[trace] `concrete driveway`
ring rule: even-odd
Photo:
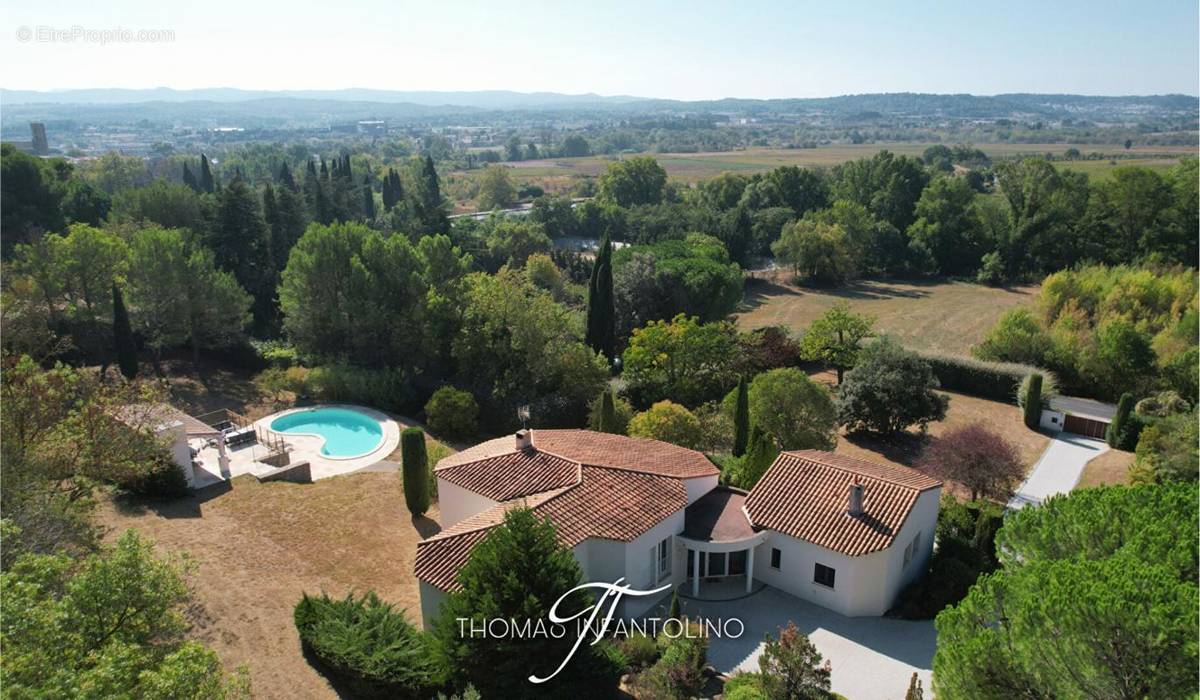
[[[1037,505],[1050,496],[1070,492],[1078,482],[1087,462],[1097,457],[1109,449],[1106,442],[1072,433],[1062,432],[1055,435],[1023,483],[1008,503],[1009,509],[1018,509],[1028,505]]]
[[[912,672],[917,672],[927,692],[930,686],[932,662],[936,644],[936,633],[932,621],[908,621],[873,617],[849,618],[812,604],[768,586],[758,593],[735,601],[684,601],[683,613],[708,617],[739,618],[746,628],[739,639],[710,639],[708,661],[720,672],[757,671],[765,634],[778,635],[778,630],[792,620],[808,636],[831,667],[832,690],[852,700],[893,700],[904,697]]]

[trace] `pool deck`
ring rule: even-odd
[[[309,462],[313,481],[359,470],[372,465],[385,458],[398,447],[400,439],[400,425],[384,414],[366,407],[346,404],[319,404],[278,412],[254,422],[254,426],[264,432],[281,438],[285,444],[292,464],[305,461]],[[282,415],[299,411],[334,407],[354,410],[370,416],[381,423],[383,435],[380,445],[368,454],[348,459],[326,457],[319,453],[324,440],[319,436],[282,433],[270,430],[270,423]],[[236,448],[227,448],[228,464],[222,466],[218,449],[214,446],[206,446],[197,454],[200,465],[195,471],[195,488],[200,488],[244,474],[256,475],[271,470],[271,466],[257,460],[267,457],[268,451],[263,445],[257,443]]]

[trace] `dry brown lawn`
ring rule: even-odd
[[[1130,483],[1129,468],[1133,465],[1134,453],[1110,449],[1101,455],[1089,461],[1086,465],[1084,471],[1076,488],[1085,488],[1106,485],[1126,485]]]
[[[197,566],[191,577],[196,604],[192,612],[195,636],[213,648],[229,668],[245,665],[250,671],[254,695],[259,698],[336,698],[331,685],[304,659],[292,620],[292,608],[304,592],[344,596],[347,592],[374,589],[384,599],[406,609],[412,622],[420,624],[418,587],[412,571],[417,541],[437,531],[437,507],[416,523],[408,513],[396,472],[348,474],[306,485],[282,483],[259,484],[254,478],[240,477],[229,486],[216,486],[188,498],[162,503],[104,502],[99,518],[113,537],[131,527],[156,541],[160,549],[188,553]]]
[[[919,351],[966,355],[972,345],[977,344],[1005,311],[1016,306],[1033,303],[1038,291],[1036,286],[1000,288],[957,281],[895,281],[861,280],[840,287],[827,289],[800,287],[778,281],[753,279],[747,281],[743,310],[737,314],[737,322],[744,330],[781,324],[795,331],[802,331],[835,304],[845,303],[856,313],[866,314],[875,318],[877,331],[890,335],[907,347]]]

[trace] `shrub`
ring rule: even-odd
[[[921,357],[927,362],[943,389],[1004,402],[1012,402],[1018,386],[1029,374],[1036,372],[1043,375],[1043,395],[1050,395],[1049,387],[1057,387],[1057,379],[1049,372],[1030,365],[1014,363],[990,362],[967,357],[932,354],[925,354]]]
[[[698,448],[704,440],[703,430],[699,421],[694,414],[685,407],[667,400],[656,402],[649,410],[633,416],[627,429],[629,436],[655,439],[694,449]]]
[[[148,468],[124,479],[118,483],[119,487],[132,494],[155,498],[172,498],[181,496],[186,494],[188,490],[187,479],[181,468],[169,459],[165,457],[156,461]]]
[[[725,683],[722,694],[723,700],[768,700],[768,696],[763,688],[762,677],[760,673],[739,672],[730,677]]]
[[[430,499],[428,484],[430,479],[424,432],[418,428],[407,428],[401,435],[403,486],[406,504],[413,517],[420,517],[428,510]]]
[[[357,599],[351,594],[339,601],[323,594],[319,597],[304,595],[294,610],[294,620],[303,647],[334,677],[347,685],[355,696],[372,698],[419,697],[430,695],[440,679],[440,672],[435,663],[428,639],[408,622],[403,612],[384,602],[372,591]]]
[[[425,406],[428,427],[435,435],[453,438],[465,438],[474,435],[478,429],[477,425],[479,408],[474,396],[469,392],[448,386],[444,386],[435,391]]]
[[[665,641],[665,650],[657,662],[637,677],[634,684],[636,691],[635,696],[657,700],[683,700],[699,695],[705,680],[704,673],[708,640],[695,627],[696,623],[688,622],[689,632],[673,638],[662,635],[659,641],[660,645]]]
[[[1188,412],[1191,408],[1190,404],[1174,391],[1165,391],[1143,399],[1135,405],[1135,412],[1143,416],[1162,417]]]
[[[376,369],[364,368],[346,364],[337,363],[312,368],[307,375],[306,384],[308,391],[320,400],[363,404],[387,410],[406,412],[413,408],[414,395],[408,378],[402,370],[394,368]]]
[[[1051,398],[1059,395],[1055,375],[1039,370],[1034,370],[1025,376],[1017,386],[1016,399],[1018,407],[1024,408],[1033,375],[1041,376],[1041,385],[1040,398],[1041,408],[1045,407]]]
[[[293,346],[277,340],[263,341],[251,340],[250,343],[261,360],[270,367],[285,369],[299,364],[298,352]]]
[[[831,669],[828,660],[822,665],[822,657],[807,636],[799,632],[794,622],[789,621],[787,627],[781,630],[778,639],[772,639],[768,634],[759,662],[762,686],[768,698],[783,700],[795,698],[818,698],[829,694]]]
[[[620,641],[617,646],[623,654],[629,667],[636,669],[648,668],[660,658],[660,650],[654,638],[644,635],[632,635]]]

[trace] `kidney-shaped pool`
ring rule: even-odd
[[[383,441],[383,429],[379,421],[366,414],[352,409],[333,407],[323,407],[289,413],[278,417],[270,423],[271,430],[282,433],[316,435],[325,439],[320,454],[334,458],[349,458],[364,455],[376,449]]]

